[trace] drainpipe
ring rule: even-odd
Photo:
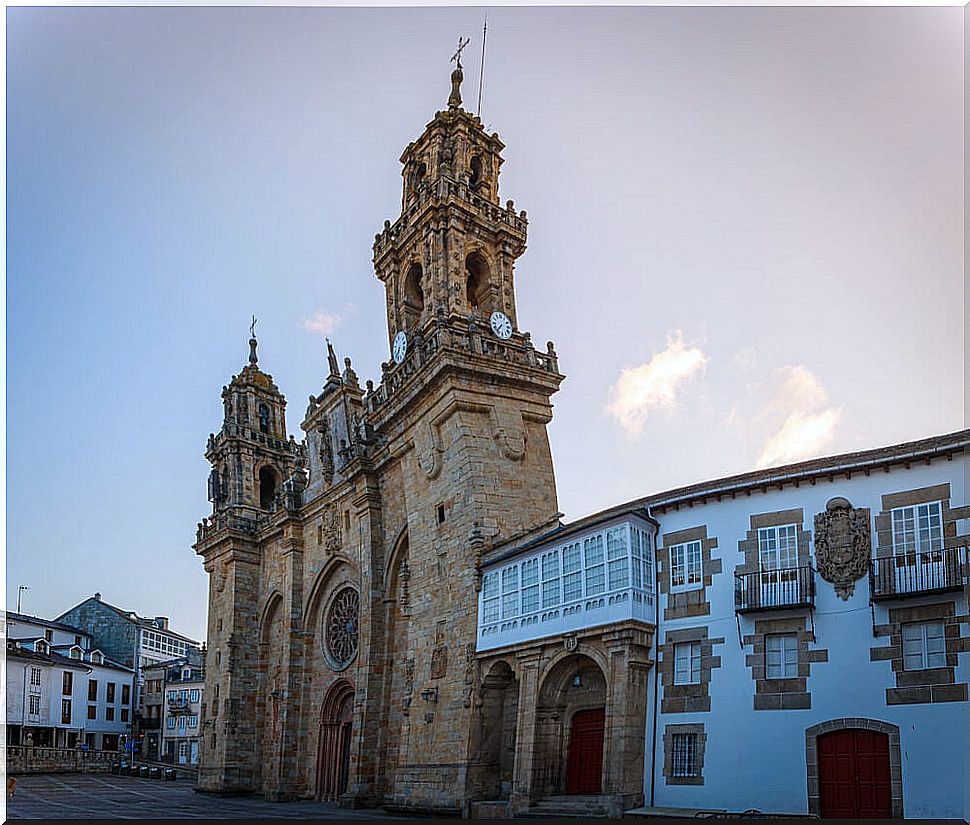
[[[654,644],[655,657],[654,666],[654,683],[652,735],[650,770],[650,808],[655,806],[655,792],[656,776],[655,769],[657,745],[657,725],[659,698],[659,664],[658,660],[659,644],[659,600],[660,594],[658,584],[657,565],[658,561],[656,553],[657,541],[656,541],[659,524],[650,514],[650,508],[647,506],[647,513],[655,525],[655,533],[652,541],[654,556],[652,568],[654,572],[655,623]]]

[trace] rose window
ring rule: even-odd
[[[337,594],[330,606],[325,623],[325,637],[326,651],[332,663],[336,668],[341,669],[349,665],[357,653],[358,645],[359,595],[353,588],[345,588]]]

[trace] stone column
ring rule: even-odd
[[[535,749],[536,725],[536,713],[538,701],[540,652],[529,652],[522,654],[518,659],[519,699],[516,733],[516,750],[513,774],[513,784],[510,796],[510,814],[515,815],[528,809],[531,803],[532,783]]]

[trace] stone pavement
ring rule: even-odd
[[[275,803],[252,797],[222,797],[193,792],[193,781],[183,779],[173,782],[103,774],[18,775],[15,796],[7,802],[7,821],[32,819],[150,819],[393,819],[381,809],[355,811],[340,808],[332,803],[303,801]]]

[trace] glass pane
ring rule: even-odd
[[[579,543],[568,545],[563,549],[562,568],[564,573],[573,573],[581,570],[580,546]]]
[[[560,597],[560,587],[559,578],[554,579],[554,580],[543,582],[542,587],[542,604],[543,608],[549,608],[558,605]]]
[[[511,618],[517,615],[518,611],[518,595],[517,591],[507,595],[503,595],[502,600],[502,618],[505,619]]]
[[[534,584],[538,582],[538,559],[532,559],[521,562],[521,583],[523,587]]]
[[[502,571],[502,593],[508,593],[518,588],[518,566],[513,566]]]
[[[607,532],[607,556],[608,560],[612,560],[624,557],[628,554],[627,549],[627,526],[612,529]]]
[[[582,585],[579,572],[563,575],[563,599],[564,603],[573,601],[582,597]]]
[[[629,586],[629,572],[628,561],[625,557],[621,559],[609,562],[609,588],[612,590]]]
[[[605,576],[604,565],[600,564],[592,567],[587,567],[586,574],[586,595],[589,596],[598,594],[604,592],[605,588]]]
[[[603,563],[603,547],[602,536],[597,535],[586,539],[584,542],[585,563],[587,567],[598,564]]]
[[[542,558],[542,576],[543,580],[547,580],[558,577],[559,573],[559,556],[557,551],[544,554]]]
[[[524,587],[522,591],[522,613],[525,614],[533,612],[539,609],[539,585]]]
[[[483,584],[483,594],[485,598],[492,597],[498,595],[498,577],[497,573],[489,573],[484,577]]]

